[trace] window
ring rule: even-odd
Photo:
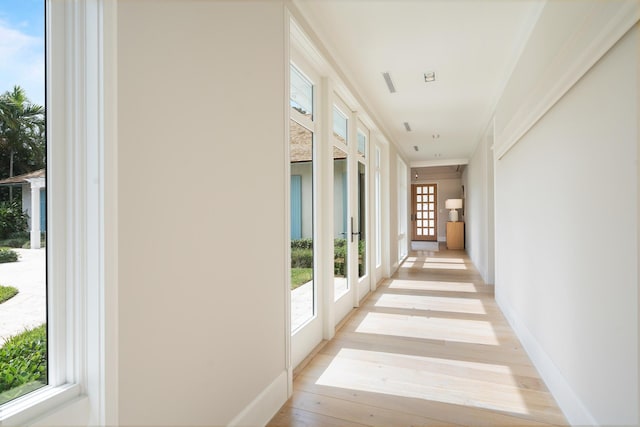
[[[348,120],[347,115],[340,110],[337,106],[333,106],[333,131],[334,137],[344,144],[348,143]]]
[[[376,268],[380,267],[382,263],[382,212],[381,205],[382,207],[381,199],[382,195],[381,190],[381,152],[380,148],[376,146],[375,151],[375,214],[376,246]]]
[[[398,157],[398,239],[398,262],[400,262],[407,256],[408,252],[407,221],[408,223],[407,212],[407,203],[408,199],[407,194],[408,190],[407,183],[407,166],[403,160]]]
[[[48,383],[47,331],[46,228],[46,184],[45,73],[45,0],[30,2],[13,0],[0,3],[0,48],[4,65],[0,69],[0,82],[6,86],[0,87],[0,201],[0,246],[10,246],[14,249],[3,249],[0,273],[0,406],[40,388]]]
[[[314,159],[315,155],[314,138],[314,85],[299,69],[292,65],[290,68],[291,72],[290,103],[291,107],[290,116],[289,150],[291,183],[290,187],[291,229],[290,233],[291,249],[290,271],[291,287],[291,331],[297,331],[316,314],[316,293],[314,275],[315,266],[314,245],[314,196],[315,180]]]
[[[45,413],[55,412],[55,424],[70,424],[75,420],[72,413],[75,404],[83,406],[89,421],[98,424],[113,424],[117,422],[115,407],[106,407],[107,398],[113,400],[114,388],[108,386],[109,379],[117,376],[113,361],[117,355],[115,337],[105,334],[106,325],[115,325],[117,316],[117,281],[115,244],[106,247],[104,235],[115,241],[117,234],[117,182],[115,172],[116,151],[114,70],[116,39],[115,2],[103,0],[88,0],[81,2],[67,2],[47,0],[46,7],[47,149],[47,233],[46,246],[61,249],[47,252],[47,340],[48,346],[47,385],[0,406],[0,425],[25,425],[37,418],[47,424]],[[110,286],[104,286],[107,274],[110,278]],[[23,6],[28,2],[15,0]]]
[[[357,148],[358,154],[364,157],[365,157],[365,153],[366,147],[367,138],[364,132],[359,129],[357,135],[357,143],[358,141]]]

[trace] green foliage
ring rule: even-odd
[[[18,293],[18,289],[15,288],[10,286],[1,286],[0,284],[0,304],[8,300],[14,296]]]
[[[309,249],[292,249],[291,254],[291,268],[313,268],[313,250]]]
[[[292,240],[291,243],[291,248],[294,249],[313,249],[313,239],[306,238],[308,239],[302,239]]]
[[[313,268],[291,268],[291,290],[295,289],[300,286],[312,280],[313,278]]]
[[[313,268],[313,239],[300,239],[291,241],[291,268]],[[337,276],[345,276],[347,267],[346,265],[347,259],[347,240],[344,238],[336,238],[334,241],[334,274]],[[363,239],[358,242],[359,264],[359,275],[363,275],[365,266],[363,262],[366,243]]]
[[[45,325],[24,332],[9,339],[0,350],[0,404],[5,402],[46,383],[47,371],[47,350]]]
[[[2,247],[1,249],[0,247],[0,263],[4,263],[13,262],[17,261],[19,256],[18,253],[13,250],[9,248]]]
[[[19,86],[14,86],[12,90],[4,92],[0,97],[0,178],[4,178],[34,171],[43,168],[45,164],[45,132],[44,107],[31,103],[24,90]]]
[[[0,241],[0,247],[24,248],[24,245],[29,243],[30,239],[29,232],[25,231],[17,232],[12,233],[5,239]]]
[[[0,239],[7,239],[11,236],[17,233],[23,233],[27,231],[27,215],[22,210],[20,201],[14,200],[12,201],[8,201],[0,202]]]

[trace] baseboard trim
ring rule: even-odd
[[[502,312],[522,344],[526,352],[561,409],[567,420],[572,425],[581,425],[598,426],[598,423],[575,393],[551,359],[528,329],[511,308],[507,301],[503,298],[499,292],[496,292],[496,301]]]
[[[287,401],[288,381],[287,371],[285,370],[270,384],[227,425],[231,427],[258,426],[265,426]]]

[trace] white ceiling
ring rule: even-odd
[[[541,4],[540,0],[421,0],[297,0],[296,5],[318,35],[379,122],[383,131],[396,143],[413,166],[462,163],[471,156],[479,138],[489,124],[494,106],[522,48]],[[398,92],[390,94],[384,81],[382,72],[389,72]],[[423,73],[435,70],[436,82],[425,83]],[[409,122],[412,132],[405,131],[404,122]],[[434,141],[433,134],[439,134],[440,138]]]

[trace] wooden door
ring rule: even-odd
[[[423,241],[437,241],[437,184],[412,184],[412,212],[411,216],[412,224],[412,240]]]

